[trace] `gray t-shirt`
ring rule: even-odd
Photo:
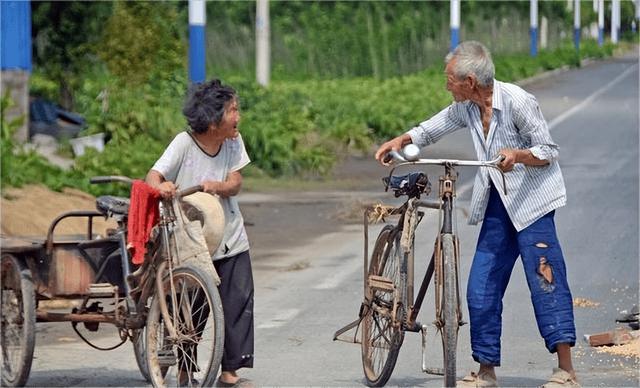
[[[237,171],[251,163],[240,134],[236,139],[226,139],[215,156],[205,152],[187,132],[182,132],[175,137],[158,161],[154,165],[152,169],[160,173],[168,181],[174,182],[178,187],[182,189],[198,185],[208,180],[219,181],[225,181],[229,172]],[[221,198],[221,203],[224,210],[226,223],[223,239],[212,258],[216,260],[236,255],[250,249],[242,215],[235,197]]]

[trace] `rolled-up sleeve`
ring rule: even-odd
[[[536,158],[542,160],[546,160],[550,162],[557,160],[559,153],[559,147],[552,139],[546,122],[539,107],[537,100],[531,95],[527,95],[526,99],[516,101],[513,111],[513,120],[519,130],[520,135],[524,138],[525,142],[530,145],[529,149]]]
[[[466,106],[462,103],[454,103],[427,120],[422,122],[417,126],[406,132],[411,138],[412,142],[420,147],[423,147],[437,142],[444,136],[466,126],[465,116]]]

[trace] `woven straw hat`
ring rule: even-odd
[[[192,221],[199,220],[203,227],[203,233],[210,254],[213,255],[221,242],[223,237],[225,224],[225,219],[224,212],[219,197],[203,192],[197,192],[182,198],[182,209],[187,218]]]

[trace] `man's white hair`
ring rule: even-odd
[[[466,41],[459,44],[454,50],[445,57],[445,62],[448,64],[451,60],[455,59],[453,72],[458,79],[463,79],[471,74],[475,75],[478,81],[479,85],[485,87],[492,86],[495,74],[495,68],[489,50],[482,44],[476,41]]]

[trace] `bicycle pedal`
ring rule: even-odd
[[[381,291],[386,292],[391,292],[391,293],[395,291],[395,287],[392,280],[388,278],[381,276],[374,275],[370,275],[368,279],[368,284],[372,289]]]
[[[426,367],[428,368],[424,368],[423,371],[428,374],[444,376],[444,369],[442,368],[430,367]]]
[[[89,297],[112,297],[117,294],[116,287],[109,283],[96,283],[94,284],[90,284],[88,291]]]
[[[177,358],[175,354],[172,350],[162,350],[158,352],[158,357],[157,355],[159,365],[162,367],[170,367],[176,365],[177,361]]]

